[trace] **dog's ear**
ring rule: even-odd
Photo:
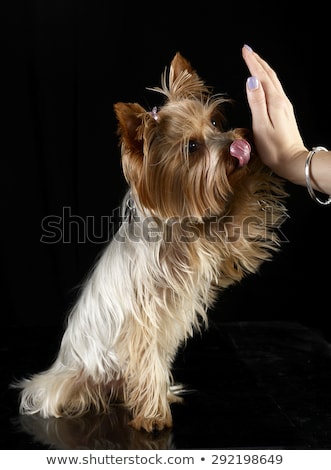
[[[118,122],[118,127],[117,131],[122,145],[124,145],[128,152],[138,155],[142,157],[143,153],[142,146],[142,131],[143,117],[146,112],[144,108],[137,103],[127,103],[119,102],[114,105],[115,114]]]
[[[168,85],[169,99],[177,99],[188,98],[194,96],[201,97],[204,93],[209,93],[209,89],[193,68],[190,62],[182,56],[180,52],[177,52],[171,62],[169,73]]]
[[[180,52],[177,52],[171,62],[169,70],[165,69],[161,77],[161,87],[147,87],[148,90],[159,92],[163,95],[170,101],[178,101],[182,99],[195,97],[200,99],[210,94],[211,90],[210,87],[207,87],[204,82],[193,68],[188,60],[183,57]]]
[[[191,74],[195,72],[191,65],[189,61],[182,56],[180,52],[177,52],[171,62],[171,69],[172,81],[176,80],[179,75],[183,72],[186,71]]]
[[[142,170],[144,157],[143,146],[143,135],[146,122],[155,123],[156,121],[152,117],[142,106],[137,103],[127,103],[119,102],[114,105],[114,108],[118,123],[118,127],[117,132],[120,138],[122,166],[124,175],[129,184],[132,185],[136,184],[140,177]]]

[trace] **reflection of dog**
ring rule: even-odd
[[[117,103],[115,107],[121,145],[123,170],[130,187],[123,203],[123,222],[118,232],[106,249],[86,282],[70,315],[58,356],[50,369],[20,382],[17,386],[22,389],[20,411],[29,414],[40,412],[43,417],[80,415],[92,409],[96,412],[107,412],[112,401],[122,401],[132,415],[131,425],[137,429],[159,430],[172,425],[170,402],[181,400],[172,386],[171,367],[179,346],[198,329],[207,324],[207,310],[216,298],[217,291],[241,280],[246,274],[255,272],[279,245],[277,230],[285,215],[283,183],[263,165],[246,139],[251,139],[246,129],[225,130],[222,109],[227,99],[219,95],[213,95],[188,62],[178,52],[172,60],[169,72],[162,75],[162,88],[155,88],[166,100],[160,108],[147,111],[137,103]]]
[[[84,449],[103,450],[107,449],[142,450],[174,450],[174,445],[172,431],[168,429],[156,434],[152,433],[143,433],[138,431],[127,425],[130,418],[128,410],[121,406],[114,405],[109,407],[109,414],[99,415],[88,413],[83,416],[72,418],[49,418],[45,419],[36,414],[28,416],[24,415],[19,417],[14,424],[17,431],[26,433],[33,437],[34,441],[45,446],[49,449]],[[101,460],[97,463],[102,463]]]

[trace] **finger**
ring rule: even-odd
[[[270,65],[263,59],[257,53],[253,52],[253,56],[254,58],[261,68],[262,72],[266,75],[275,88],[279,93],[284,93],[284,90],[280,81],[274,69],[272,69]]]
[[[251,74],[259,78],[264,87],[267,94],[270,94],[275,92],[286,95],[276,73],[265,60],[262,59],[257,53],[253,51],[247,46],[243,46],[242,51],[242,55],[249,70]]]
[[[254,125],[261,125],[265,126],[270,120],[265,93],[263,88],[260,82],[257,77],[252,76],[247,79],[246,84],[246,93],[248,102],[252,115]]]

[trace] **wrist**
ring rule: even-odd
[[[305,164],[309,151],[305,148],[299,150],[293,151],[288,151],[283,153],[283,156],[280,156],[271,168],[275,173],[284,178],[290,182],[294,184],[305,186],[306,183],[305,178]],[[290,158],[289,155],[293,155]]]

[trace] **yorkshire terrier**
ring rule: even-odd
[[[97,413],[107,413],[112,402],[120,402],[130,411],[132,427],[150,432],[172,426],[171,403],[183,400],[172,376],[171,369],[178,350],[194,332],[208,326],[207,310],[213,306],[219,291],[239,281],[245,276],[254,272],[280,248],[281,239],[279,227],[286,217],[284,181],[273,174],[257,156],[250,130],[242,128],[226,128],[226,103],[230,100],[226,95],[214,94],[182,55],[178,52],[161,76],[161,87],[152,88],[162,99],[162,105],[147,110],[138,103],[117,102],[114,106],[117,121],[123,173],[129,186],[122,205],[122,220],[118,231],[102,253],[81,289],[76,303],[70,313],[57,358],[48,370],[23,379],[16,385],[20,390],[20,413],[25,414],[39,413],[44,417],[78,416],[92,410]]]

